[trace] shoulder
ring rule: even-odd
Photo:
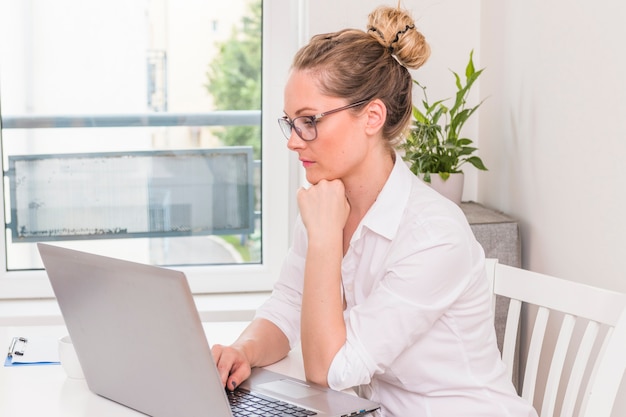
[[[388,222],[392,221],[389,216],[393,217],[396,223],[395,234],[400,235],[413,232],[421,234],[421,238],[425,237],[422,233],[438,231],[442,232],[454,230],[463,235],[471,231],[466,218],[459,206],[436,191],[412,173],[403,161],[396,161],[396,165],[385,187],[379,196],[378,209],[383,212]]]
[[[410,189],[398,231],[397,238],[415,248],[442,245],[447,246],[451,245],[464,247],[476,245],[474,236],[467,219],[460,207],[455,203],[440,194],[418,178],[413,176]]]

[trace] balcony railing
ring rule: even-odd
[[[201,113],[157,113],[78,115],[65,115],[1,116],[1,129],[27,129],[50,128],[86,128],[127,127],[202,126],[253,126],[261,124],[261,110],[229,110]]]
[[[249,187],[254,186],[252,170],[260,170],[260,161],[252,161],[251,147],[248,153],[248,162],[237,165],[237,170],[247,173],[243,191],[237,189],[231,193],[237,201],[232,202],[230,210],[223,210],[226,193],[222,190],[220,196],[221,205],[206,207],[193,203],[198,211],[207,212],[206,216],[191,220],[191,216],[178,215],[180,224],[189,224],[186,230],[170,220],[178,218],[173,214],[155,226],[153,209],[146,231],[127,232],[131,227],[123,227],[122,221],[117,227],[100,227],[96,222],[89,227],[64,227],[53,222],[60,216],[50,215],[44,219],[42,210],[29,202],[39,195],[39,202],[46,202],[45,206],[49,211],[55,208],[55,202],[66,210],[75,206],[85,212],[85,217],[92,218],[99,216],[87,216],[95,209],[83,201],[69,203],[73,198],[71,193],[63,198],[59,195],[68,185],[57,185],[57,192],[48,195],[52,174],[40,166],[54,164],[51,172],[58,173],[57,165],[61,163],[74,174],[79,174],[92,165],[91,161],[97,161],[99,169],[106,169],[104,162],[124,162],[133,165],[136,159],[151,162],[146,166],[153,166],[156,159],[166,166],[159,171],[178,172],[182,169],[164,169],[182,157],[168,151],[165,156],[157,151],[140,154],[128,154],[129,162],[120,158],[120,153],[65,155],[9,156],[10,167],[5,174],[9,180],[12,222],[6,225],[12,231],[14,242],[37,240],[52,240],[103,237],[117,237],[110,234],[99,234],[90,229],[107,230],[124,230],[126,237],[162,236],[211,233],[216,234],[253,233],[255,219],[260,219],[260,212],[254,210],[253,191]],[[261,125],[261,110],[219,111],[201,113],[151,113],[127,114],[3,116],[1,120],[2,129],[96,128],[125,127],[229,126]],[[47,186],[30,186],[26,195],[20,200],[18,190],[24,187],[26,179],[33,181],[40,180],[39,176],[45,176]],[[204,198],[198,190],[193,191],[175,199],[181,206],[185,199]],[[138,193],[149,195],[155,200],[155,180],[146,179],[143,185],[149,186],[151,193]],[[242,214],[237,221],[227,218],[233,207],[239,207]],[[212,175],[222,181],[233,181],[236,175],[220,173]],[[235,151],[237,147],[202,151],[228,155],[230,150]],[[190,188],[182,178],[179,189]],[[24,167],[23,175],[17,175],[17,167]],[[46,219],[50,220],[52,226],[39,224]],[[207,169],[212,164],[199,164],[200,169]],[[173,195],[176,191],[170,187],[165,191]],[[190,179],[207,176],[193,174]],[[189,155],[184,155],[190,161],[197,159]],[[122,207],[128,207],[133,205],[117,203]],[[236,181],[234,188],[243,186]],[[43,236],[39,229],[45,230],[47,234]],[[209,187],[215,193],[215,184]],[[69,188],[76,191],[78,185]],[[64,177],[57,181],[68,180]],[[96,178],[104,174],[97,173]],[[147,205],[146,210],[153,208]],[[19,183],[17,177],[23,179]],[[206,217],[210,214],[215,217]],[[113,188],[126,188],[122,186]]]

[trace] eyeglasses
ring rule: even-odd
[[[317,137],[317,133],[316,122],[320,120],[322,117],[364,104],[370,100],[362,100],[336,109],[334,109],[316,115],[308,116],[301,116],[291,120],[286,115],[278,119],[278,123],[285,137],[289,140],[292,128],[300,138],[305,141],[314,141]]]

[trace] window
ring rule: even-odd
[[[291,58],[297,47],[296,25],[283,25],[284,21],[297,21],[299,2],[248,0],[225,2],[163,0],[88,2],[73,0],[19,2],[0,0],[0,103],[5,233],[1,240],[4,272],[0,278],[0,297],[38,297],[51,295],[34,242],[45,240],[87,251],[185,270],[194,292],[208,292],[268,290],[277,274],[288,244],[289,195],[288,152],[274,119],[282,113],[282,88]],[[257,85],[261,79],[263,95]]]

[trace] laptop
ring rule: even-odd
[[[269,413],[272,401],[279,401],[281,409],[274,414],[250,413],[241,415],[311,416],[336,417],[364,415],[379,408],[377,403],[256,367],[251,376],[233,394],[226,391],[222,386],[205,333],[185,275],[180,271],[92,254],[38,242],[38,249],[83,370],[88,387],[92,392],[145,414],[156,417],[237,417],[241,406],[230,404],[240,397],[252,396],[266,407],[262,413]]]

